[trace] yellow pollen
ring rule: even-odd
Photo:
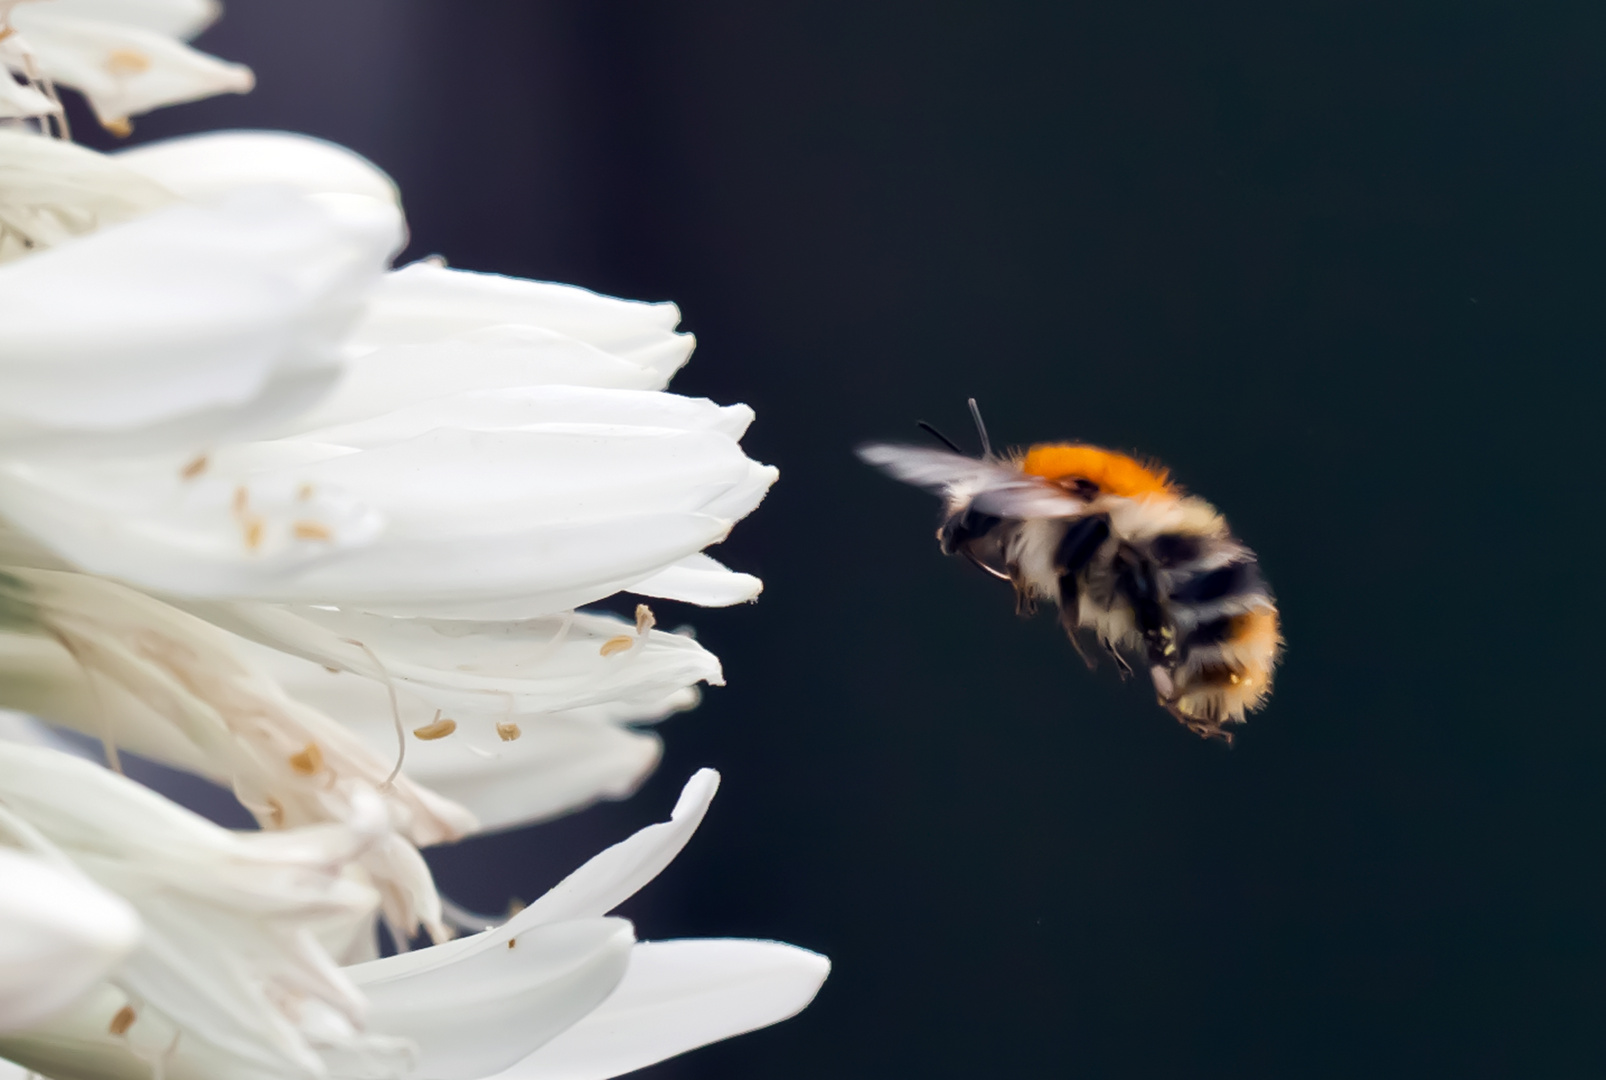
[[[112,1018],[108,1026],[109,1033],[115,1036],[122,1036],[130,1029],[136,1019],[136,1012],[130,1005],[124,1005]]]
[[[1235,685],[1239,684],[1242,681],[1238,675],[1234,673],[1229,675],[1230,682]]]
[[[283,828],[286,818],[284,808],[276,799],[269,797],[268,802],[269,815],[275,827]]]
[[[332,532],[327,526],[321,523],[312,521],[296,521],[292,526],[294,536],[299,539],[328,541],[332,536]]]
[[[513,949],[516,944],[516,938],[510,938],[507,943],[507,949]]]
[[[602,644],[599,651],[601,656],[605,657],[630,649],[636,639],[628,635],[619,635],[609,639]]]
[[[110,133],[120,138],[125,138],[132,134],[133,127],[130,121],[125,117],[102,120],[102,127]]]
[[[297,498],[302,501],[306,501],[311,499],[314,493],[314,486],[310,483],[302,483],[297,490]]]
[[[424,726],[414,729],[413,734],[422,741],[431,741],[440,739],[450,735],[456,730],[457,724],[455,720],[448,718],[442,718],[438,709],[434,721]]]
[[[261,518],[253,515],[246,518],[242,523],[245,544],[248,549],[254,551],[259,547],[263,539],[264,523]]]
[[[496,723],[496,731],[499,737],[503,741],[513,741],[518,739],[522,734],[521,729],[517,723],[510,722]]]
[[[321,750],[316,743],[310,741],[303,750],[296,754],[290,756],[288,760],[290,765],[295,772],[304,776],[313,776],[322,770],[324,763]]]
[[[236,488],[233,496],[232,509],[234,514],[239,515],[245,514],[249,506],[249,494],[247,488],[242,485]]]
[[[209,465],[209,456],[204,453],[189,461],[180,471],[181,478],[185,480],[191,480],[201,475]]]
[[[149,70],[152,65],[150,58],[141,52],[126,48],[121,48],[110,51],[102,65],[110,75],[118,78],[141,74]]]
[[[0,29],[0,41],[4,41],[15,33],[14,27],[4,27]]]
[[[638,604],[635,613],[636,632],[639,637],[656,625],[656,618],[647,604]]]

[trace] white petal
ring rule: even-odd
[[[753,419],[753,411],[746,405],[720,406],[710,401],[660,392],[598,388],[569,385],[530,385],[466,392],[444,398],[427,398],[408,406],[338,426],[309,431],[297,439],[358,448],[371,448],[418,436],[443,427],[472,431],[498,431],[596,428],[619,434],[677,432],[705,432],[723,435],[733,443],[740,439]]]
[[[659,699],[700,682],[723,684],[719,660],[689,637],[653,630],[640,634],[632,623],[601,614],[575,613],[518,621],[478,621],[401,618],[330,608],[240,604],[195,606],[193,610],[217,624],[309,661],[276,662],[268,653],[260,657],[295,695],[312,703],[321,700],[338,678],[328,668],[358,673],[379,688],[388,683],[461,721],[468,715],[492,720],[564,711],[621,700]]]
[[[125,902],[83,878],[38,859],[0,846],[0,1032],[19,1030],[44,1022],[88,993],[136,946],[140,930],[138,918]]]
[[[774,942],[720,939],[649,942],[636,945],[623,981],[611,997],[581,1021],[514,1066],[497,1075],[496,1080],[603,1080],[628,1073],[693,1049],[788,1019],[809,1005],[830,970],[829,960],[815,953]]]
[[[108,156],[69,142],[29,132],[0,130],[0,258],[8,259],[35,252],[108,225],[125,222],[176,200],[177,196],[154,181]],[[0,92],[14,83],[0,77]]]
[[[528,326],[499,326],[469,332],[418,345],[387,346],[352,359],[340,387],[309,414],[295,418],[293,431],[306,431],[347,424],[472,391],[555,384],[622,389],[653,389],[659,382],[654,375],[595,346],[551,330]]]
[[[678,855],[702,821],[719,785],[719,773],[704,767],[688,780],[667,822],[652,825],[598,854],[518,915],[527,924],[544,924],[567,919],[595,917],[608,913],[653,879]]]
[[[680,311],[671,303],[652,304],[611,298],[573,286],[455,270],[420,261],[390,274],[376,295],[376,302],[354,336],[357,344],[364,348],[423,343],[493,326],[514,325],[541,327],[581,340],[655,374],[659,388],[685,363],[695,344],[691,335],[674,333]]]
[[[28,4],[13,13],[15,27],[25,34],[43,76],[82,91],[102,123],[115,128],[128,118],[162,106],[196,100],[221,93],[246,93],[255,82],[249,68],[204,54],[158,32],[130,25],[77,17],[52,10],[49,4]]]
[[[13,118],[48,116],[55,114],[58,110],[57,104],[42,93],[15,81],[4,69],[4,63],[0,62],[0,117]]]
[[[721,607],[755,600],[762,591],[764,583],[755,576],[732,571],[705,554],[697,554],[682,560],[647,579],[630,587],[630,592],[645,596],[671,599],[711,607]]]
[[[310,196],[337,195],[361,196],[397,206],[400,202],[399,194],[390,178],[365,158],[334,143],[304,135],[269,131],[226,131],[200,134],[155,142],[122,151],[113,156],[114,162],[188,199],[211,201],[244,187],[271,185],[288,187]]]
[[[338,369],[338,341],[399,238],[394,217],[330,213],[284,193],[243,192],[220,209],[176,206],[0,267],[0,390],[0,437],[36,440],[53,432],[68,432],[78,439],[173,423],[190,441],[206,435],[194,430],[196,417],[208,417],[214,431],[239,424],[282,376],[331,382]]]
[[[213,22],[220,13],[220,5],[213,0],[50,0],[51,7],[63,14],[75,17],[136,26],[167,36],[188,40],[198,34]]]
[[[630,960],[633,937],[629,923],[616,919],[586,919],[524,929],[511,925],[412,954],[369,962],[345,970],[369,999],[369,1024],[377,1031],[405,1036],[419,1044],[420,1063],[409,1075],[417,1080],[478,1080],[515,1063],[596,1008],[616,988]]]

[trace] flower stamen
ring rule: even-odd
[[[137,1014],[131,1005],[124,1004],[112,1018],[108,1026],[108,1032],[114,1036],[122,1036],[126,1034],[137,1019]]]
[[[505,742],[517,740],[522,734],[520,726],[513,722],[500,722],[496,724],[495,729],[500,739]]]
[[[434,720],[430,724],[414,729],[413,734],[422,741],[431,741],[440,739],[450,735],[456,731],[457,725],[455,720],[442,717],[441,710],[437,709]]]
[[[304,776],[312,776],[322,771],[324,764],[323,754],[316,742],[309,742],[303,750],[289,757],[289,763],[292,769],[297,773]]]

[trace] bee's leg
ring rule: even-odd
[[[1080,638],[1080,629],[1064,618],[1062,613],[1062,626],[1066,632],[1067,638],[1076,653],[1090,671],[1097,669],[1097,661],[1087,653]]]
[[[1108,654],[1114,661],[1118,668],[1123,679],[1129,678],[1134,674],[1134,670],[1126,659],[1119,651],[1113,642],[1105,640],[1102,644]]]

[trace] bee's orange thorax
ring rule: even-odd
[[[1177,492],[1164,468],[1140,462],[1132,457],[1087,445],[1041,444],[1030,448],[1020,464],[1024,472],[1052,481],[1084,479],[1098,486],[1102,492],[1125,497],[1138,497],[1152,495],[1173,495]]]

